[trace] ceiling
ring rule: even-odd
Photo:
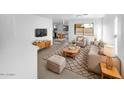
[[[43,17],[52,18],[54,23],[63,23],[64,22],[65,23],[70,20],[84,19],[91,19],[100,18],[104,17],[104,14],[38,14],[38,15]]]

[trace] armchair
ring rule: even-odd
[[[87,44],[87,39],[85,37],[81,36],[77,36],[76,39],[76,45],[81,47],[85,47]]]

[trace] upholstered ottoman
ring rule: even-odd
[[[48,57],[47,64],[47,68],[52,71],[57,73],[61,73],[65,67],[66,65],[66,61],[64,57],[58,55],[55,55],[51,56],[49,59]]]

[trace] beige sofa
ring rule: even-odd
[[[106,62],[106,56],[102,55],[99,55],[98,51],[99,53],[99,48],[97,46],[93,45],[92,44],[89,52],[88,55],[88,70],[98,74],[100,74],[101,70],[100,72],[100,68],[99,63],[104,62]],[[119,59],[115,58],[113,58],[113,65],[117,68],[120,73],[121,73],[121,64]]]

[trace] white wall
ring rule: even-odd
[[[116,48],[115,50],[116,46],[115,39],[114,37],[115,33],[115,21],[116,15],[114,14],[109,14],[105,15],[102,22],[104,23],[102,23],[103,25],[103,33],[102,37],[104,42],[112,45],[114,49],[113,54],[113,55],[117,55],[116,52]]]
[[[31,15],[0,15],[0,78],[37,78],[37,49],[36,47],[32,45],[32,40],[33,42],[36,38],[34,36],[34,32],[35,28],[41,28],[45,27],[48,28],[49,36],[51,32],[52,34],[52,20],[44,18],[39,17],[41,16]],[[52,37],[50,36],[48,37],[44,37],[43,39],[47,38],[52,39]]]
[[[74,33],[74,24],[84,24],[87,23],[85,24],[92,23],[94,24],[94,35],[96,35],[99,41],[101,39],[102,27],[102,20],[100,19],[85,19],[83,20],[70,20],[69,23],[69,41],[71,41],[75,39],[76,37],[76,35]],[[87,39],[92,40],[92,36],[87,36]]]
[[[16,73],[17,74],[15,70],[14,70],[16,67],[17,61],[16,63],[17,59],[15,62],[16,57],[15,55],[16,51],[14,50],[17,50],[16,43],[15,45],[16,40],[16,36],[14,24],[14,20],[13,22],[14,19],[12,15],[0,15],[0,78],[9,78],[13,77],[9,75],[11,74],[11,75]]]
[[[118,55],[121,60],[121,68],[123,79],[124,77],[124,15],[118,15],[119,19],[119,26],[118,39]]]
[[[115,21],[114,23],[116,16],[118,18],[117,25],[118,25],[117,30],[118,35],[117,36],[118,40],[117,38],[117,56],[120,58],[121,62],[121,73],[124,79],[124,51],[123,53],[124,47],[124,15],[106,15],[103,20],[103,41],[107,43],[112,44],[114,47],[115,45],[114,35],[115,31],[114,33],[115,29]]]
[[[39,25],[35,27],[37,28],[46,28],[47,30],[47,36],[41,37],[36,37],[35,40],[51,40],[51,41],[53,45],[53,23],[52,19],[50,19],[36,16],[38,17],[37,20],[33,19],[36,21],[37,21],[41,20],[39,21],[41,22],[37,23]],[[34,29],[35,29],[35,28],[34,27]]]
[[[114,23],[115,15],[105,15],[105,17],[103,19],[103,41],[110,44],[114,45],[114,29],[115,31],[114,27]]]

